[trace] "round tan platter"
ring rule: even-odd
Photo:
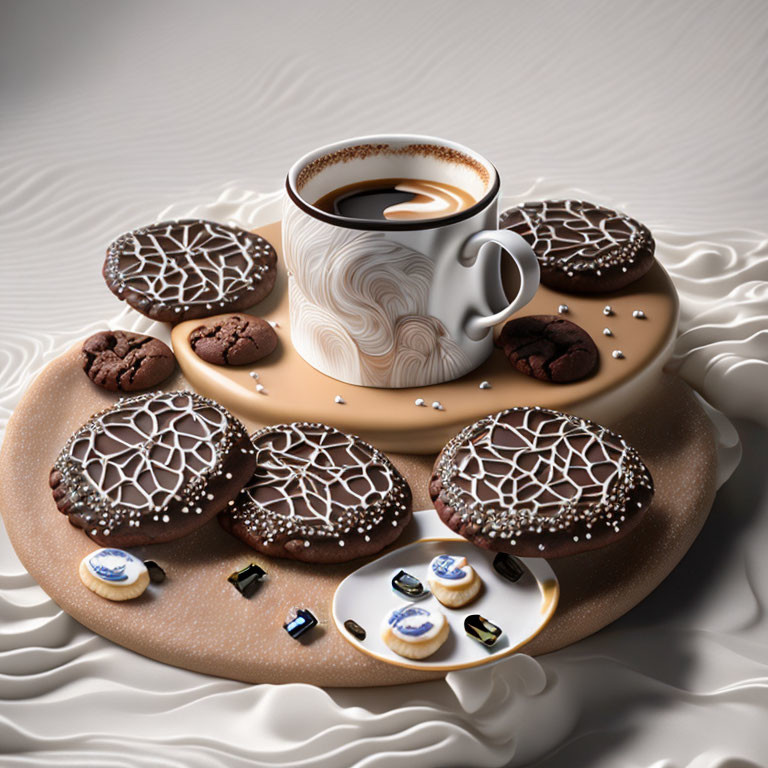
[[[33,577],[66,612],[98,634],[146,656],[195,671],[251,682],[302,682],[326,686],[378,686],[432,679],[444,673],[397,668],[359,652],[340,635],[332,620],[331,607],[337,584],[366,561],[330,566],[313,566],[266,558],[223,531],[215,519],[190,536],[174,542],[132,549],[133,554],[159,562],[169,576],[163,584],[153,586],[139,599],[123,603],[107,602],[85,588],[78,577],[78,563],[97,546],[56,510],[47,482],[50,467],[69,436],[93,413],[116,402],[117,396],[94,387],[78,366],[79,344],[50,363],[33,382],[10,420],[0,455],[0,512],[16,552]],[[635,402],[632,412],[620,421],[606,420],[606,425],[622,433],[640,452],[655,478],[656,496],[642,524],[623,540],[597,551],[549,562],[560,581],[560,601],[550,623],[521,650],[535,655],[555,650],[584,638],[615,620],[647,596],[680,561],[703,525],[714,498],[716,458],[713,428],[690,389],[676,377],[662,374]],[[435,455],[388,454],[407,478],[414,493],[414,510],[431,508],[426,486]],[[229,574],[253,561],[269,573],[252,599],[243,598],[227,580]],[[293,606],[309,608],[319,619],[321,625],[297,642],[281,626]],[[191,387],[180,371],[163,386],[168,389]],[[260,422],[238,411],[249,429]],[[395,547],[413,540],[407,529]],[[505,406],[520,405],[510,394]]]

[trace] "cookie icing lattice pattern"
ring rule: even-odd
[[[229,513],[234,519],[244,522],[247,528],[269,542],[284,537],[335,538],[343,545],[345,534],[353,533],[370,541],[372,531],[391,517],[399,518],[406,513],[409,494],[406,482],[384,454],[358,438],[322,424],[294,423],[263,429],[252,436],[257,468],[252,479],[243,490]],[[395,518],[390,524],[398,525]]]
[[[177,391],[168,393],[159,392],[120,400],[117,405],[96,415],[71,437],[55,464],[67,488],[74,508],[87,510],[86,521],[100,527],[92,532],[104,534],[127,522],[129,527],[139,526],[142,516],[163,514],[171,502],[189,502],[181,511],[186,514],[195,514],[194,502],[200,497],[209,477],[218,471],[228,450],[243,429],[224,409],[213,401],[188,392]]]
[[[626,517],[623,511],[631,492],[639,485],[653,491],[652,479],[639,454],[618,435],[589,420],[540,408],[514,408],[488,417],[467,428],[449,443],[442,455],[438,470],[448,502],[465,520],[470,521],[491,538],[509,539],[510,544],[524,532],[559,533],[575,523],[583,523],[589,530],[599,522],[618,532]]]
[[[599,275],[602,269],[611,266],[627,266],[633,263],[638,252],[649,247],[652,241],[649,230],[631,217],[586,201],[572,200],[559,200],[526,203],[504,212],[500,219],[500,226],[517,232],[531,244],[542,266],[560,269],[570,276],[578,272],[591,271]]]
[[[195,218],[155,224],[121,236],[109,247],[105,273],[117,285],[120,292],[127,290],[143,295],[146,303],[159,302],[179,313],[191,305],[203,305],[208,309],[221,308],[239,299],[241,293],[251,290],[262,278],[274,253],[272,246],[260,237],[239,229]]]

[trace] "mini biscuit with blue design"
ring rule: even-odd
[[[455,608],[465,605],[473,600],[480,591],[482,581],[465,557],[456,557],[446,554],[441,554],[434,558],[430,564],[428,574],[428,583],[433,594],[439,602],[448,607]]]
[[[403,657],[416,660],[424,659],[437,651],[447,639],[451,630],[445,616],[441,612],[411,604],[394,608],[385,618],[382,629],[382,640],[391,650]]]
[[[143,594],[150,582],[149,571],[142,561],[124,550],[113,548],[103,548],[94,551],[82,559],[79,568],[79,575],[84,584],[92,591],[104,598],[115,601],[121,601],[133,599]]]

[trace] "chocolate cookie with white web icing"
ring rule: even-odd
[[[395,540],[411,519],[411,493],[407,483],[385,455],[360,439],[323,424],[311,423],[294,423],[268,427],[257,432],[251,438],[255,452],[256,470],[232,506],[227,507],[219,517],[222,526],[253,548],[269,555],[316,563],[337,563],[376,553]]]
[[[440,518],[452,529],[480,547],[527,557],[561,557],[607,545],[630,532],[640,521],[655,493],[652,478],[638,453],[618,435],[590,420],[541,408],[520,407],[493,414],[468,427],[447,444],[439,456],[430,483],[430,493]]]
[[[95,415],[70,438],[54,464],[49,480],[58,509],[68,516],[70,523],[83,529],[94,541],[107,546],[128,547],[173,540],[196,530],[233,500],[252,474],[255,466],[254,453],[247,431],[227,410],[213,401],[185,391],[159,392],[119,400],[116,405]]]
[[[111,291],[138,311],[155,320],[174,322],[245,309],[261,301],[272,291],[276,277],[276,253],[271,244],[261,237],[239,228],[203,220],[189,219],[153,224],[123,235],[109,246],[102,273]]]
[[[649,230],[632,217],[586,201],[572,200],[550,200],[538,202],[528,202],[503,212],[500,217],[499,227],[511,230],[522,236],[532,247],[538,258],[541,271],[541,282],[551,288],[570,293],[602,293],[620,290],[646,274],[654,262],[655,242]]]

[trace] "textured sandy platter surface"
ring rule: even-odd
[[[94,595],[79,582],[77,563],[96,546],[57,511],[46,483],[51,465],[68,436],[93,413],[116,401],[116,396],[93,387],[77,363],[78,345],[48,365],[29,389],[9,422],[0,458],[0,472],[5,479],[0,490],[0,509],[15,551],[34,578],[65,611],[92,630],[128,648],[161,661],[193,670],[249,682],[303,682],[326,686],[379,686],[429,679],[430,673],[400,669],[360,654],[341,637],[329,618],[333,593],[341,580],[362,563],[320,567],[269,559],[250,550],[222,529],[215,520],[182,540],[133,550],[139,557],[151,557],[166,569],[168,580],[129,604],[111,603]],[[706,519],[715,491],[715,451],[711,425],[686,385],[674,377],[667,377],[626,422],[615,425],[640,451],[654,476],[658,493],[645,520],[631,536],[607,548],[551,563],[561,582],[561,602],[549,626],[524,649],[536,655],[564,647],[598,630],[637,604],[668,574],[687,550]],[[413,488],[415,510],[431,507],[425,488],[434,457],[390,454]],[[269,587],[247,601],[227,582],[228,574],[252,561],[261,564],[269,574]],[[292,606],[308,607],[322,624],[306,642],[295,642],[281,627]],[[166,385],[169,389],[187,386],[180,373]]]

